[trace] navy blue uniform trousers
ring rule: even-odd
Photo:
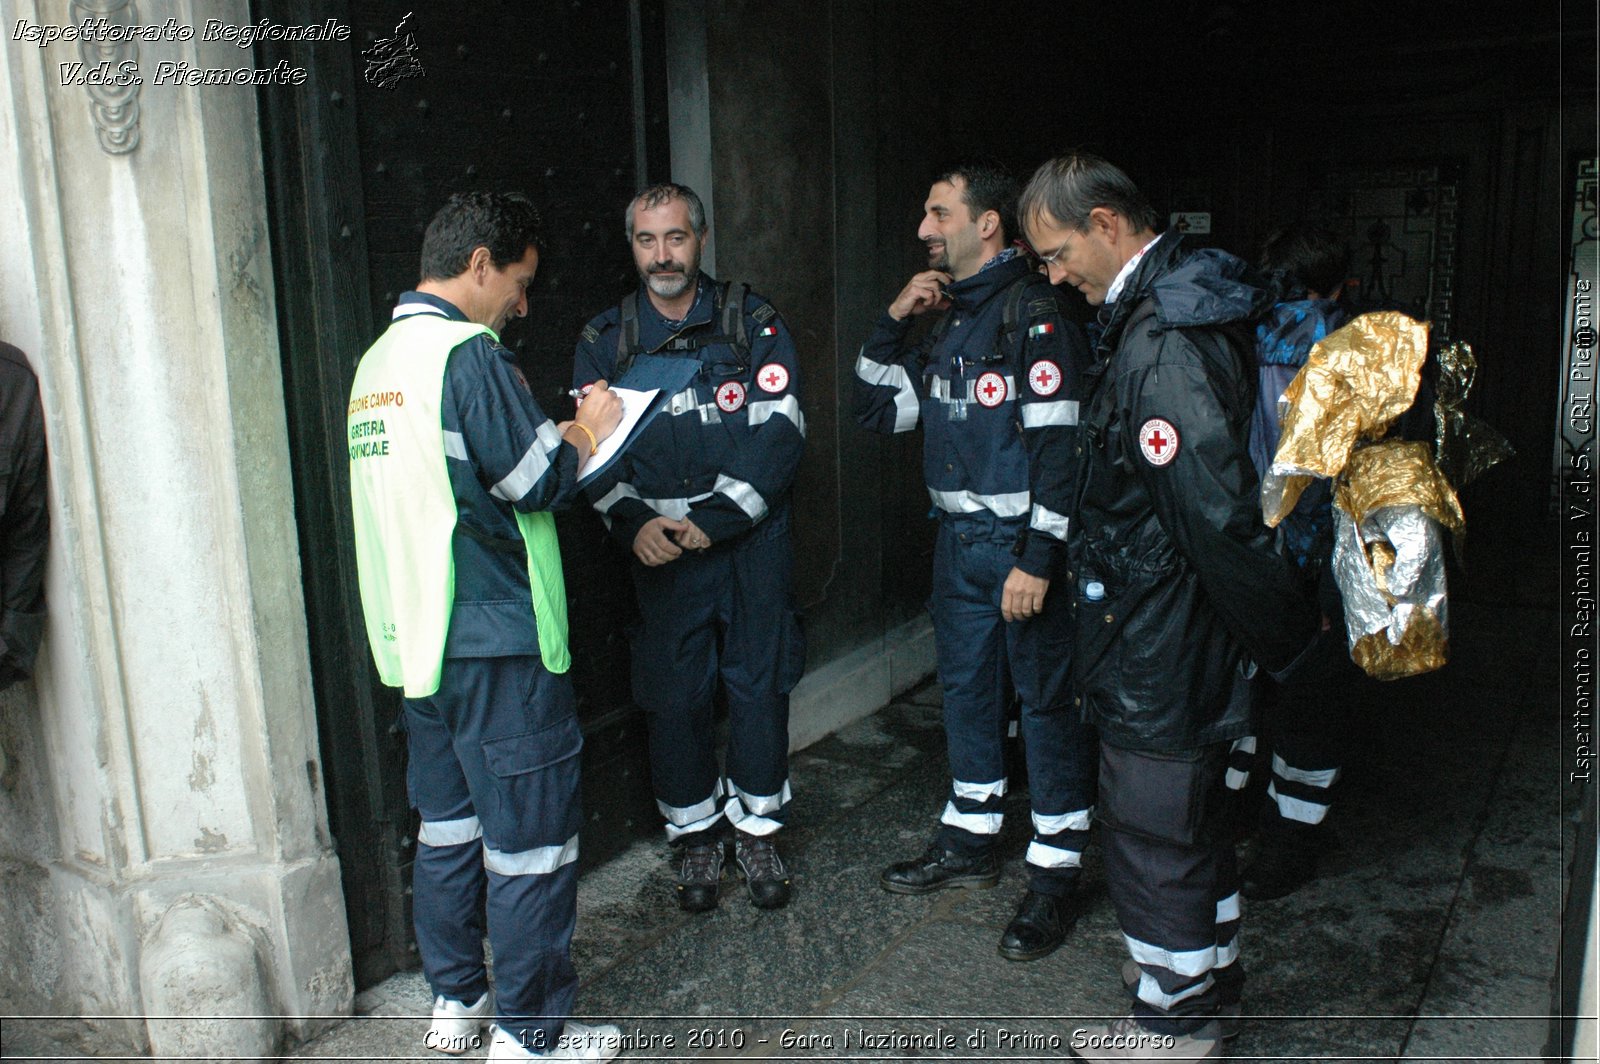
[[[631,633],[634,699],[647,715],[653,783],[659,809],[666,818],[669,839],[688,845],[712,837],[725,817],[738,829],[756,835],[770,835],[783,825],[791,795],[788,777],[788,695],[804,670],[804,646],[791,603],[792,552],[787,510],[774,514],[737,540],[651,568],[635,563],[633,575],[643,622]],[[725,775],[719,771],[715,745],[714,693],[719,676],[724,686],[730,720]]]
[[[1096,743],[1094,729],[1081,721],[1068,687],[1072,642],[1071,588],[1064,581],[1051,586],[1038,617],[1007,623],[1000,611],[1004,582],[1017,561],[1012,549],[1023,523],[980,515],[942,516],[935,551],[930,611],[933,621],[953,789],[941,817],[938,841],[945,849],[968,853],[987,851],[1000,831],[1006,787],[1005,744],[1012,691],[1021,698],[1020,730],[1025,749],[1034,833],[1026,854],[1031,889],[1062,897],[1076,886],[1094,802]]]
[[[434,994],[471,1004],[488,989],[479,906],[486,891],[488,934],[494,955],[499,1025],[538,1053],[553,1049],[572,1006],[578,981],[569,954],[576,913],[578,830],[580,822],[579,755],[582,743],[570,679],[546,671],[537,655],[446,660],[440,689],[431,697],[404,700],[409,749],[408,786],[411,802],[422,818],[413,876],[415,930],[425,975]]]

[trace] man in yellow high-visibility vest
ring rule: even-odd
[[[347,428],[357,561],[369,641],[383,682],[403,688],[409,747],[408,791],[422,819],[414,868],[414,918],[419,951],[435,1001],[427,1047],[456,1054],[481,1046],[480,1029],[494,1021],[489,1060],[593,1060],[616,1056],[621,1034],[615,1026],[590,1027],[568,1020],[578,982],[569,956],[576,902],[580,732],[568,670],[565,592],[551,511],[570,502],[580,470],[620,420],[620,403],[601,382],[572,421],[558,425],[543,414],[498,332],[511,317],[523,317],[539,258],[539,215],[519,195],[474,193],[454,196],[434,217],[423,238],[420,283],[400,297],[390,326],[361,359],[350,395]],[[485,892],[498,1002],[489,994],[478,905]]]

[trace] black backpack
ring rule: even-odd
[[[737,356],[741,377],[749,368],[749,342],[743,309],[750,287],[744,283],[718,282],[712,320],[720,325],[720,331],[711,334],[704,331],[712,322],[696,327],[692,336],[679,332],[662,344],[648,349],[639,343],[638,305],[639,293],[636,288],[621,301],[614,379],[621,380],[639,354],[689,353],[711,345],[724,344],[732,346]],[[768,303],[763,303],[750,314],[757,322],[764,325],[777,315]]]

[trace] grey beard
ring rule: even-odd
[[[695,277],[689,273],[662,272],[658,273],[647,273],[646,282],[651,291],[663,298],[672,299],[682,294],[694,281]]]

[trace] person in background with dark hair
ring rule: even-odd
[[[788,753],[789,695],[804,670],[804,643],[792,602],[791,487],[806,440],[798,359],[792,336],[775,308],[745,284],[718,283],[699,268],[708,229],[701,199],[685,185],[663,184],[645,189],[630,202],[623,217],[640,285],[584,327],[573,357],[576,388],[607,377],[620,380],[639,355],[694,361],[694,376],[663,407],[617,462],[585,489],[617,542],[634,555],[633,576],[642,622],[631,638],[634,699],[646,713],[654,793],[671,843],[681,856],[674,894],[684,911],[707,912],[718,906],[724,863],[724,831],[731,825],[735,860],[753,906],[774,910],[789,903],[792,881],[776,846],[791,804]],[[719,679],[727,696],[729,732],[725,770],[719,772],[713,699]]]
[[[1328,668],[1320,683],[1297,683],[1291,690],[1269,681],[1262,685],[1271,741],[1271,776],[1254,856],[1241,872],[1241,893],[1249,900],[1268,900],[1288,895],[1316,876],[1318,854],[1324,847],[1324,823],[1342,764],[1342,741],[1348,730],[1350,699],[1361,674],[1344,652],[1343,607],[1329,568],[1334,538],[1331,481],[1314,479],[1279,527],[1282,545],[1307,591],[1317,594],[1338,638],[1328,640]],[[1298,222],[1275,230],[1264,242],[1259,265],[1269,276],[1280,299],[1255,327],[1259,390],[1251,427],[1250,452],[1259,475],[1268,471],[1280,438],[1279,399],[1307,359],[1311,348],[1352,316],[1339,300],[1350,271],[1351,253],[1347,240],[1325,229]],[[1229,788],[1243,792],[1256,749],[1255,735],[1238,740],[1230,757]]]
[[[46,444],[38,381],[23,353],[13,346],[0,342],[0,460],[3,464],[0,497],[0,690],[31,676],[43,633],[45,614],[43,583],[49,535]]]
[[[591,1060],[615,1057],[621,1045],[619,1029],[568,1021],[578,983],[569,954],[576,913],[580,733],[570,679],[564,582],[551,511],[571,502],[580,470],[621,419],[618,399],[599,381],[574,420],[558,425],[544,415],[498,333],[509,320],[527,313],[527,291],[539,264],[539,216],[520,195],[473,193],[453,195],[424,232],[419,285],[399,297],[390,327],[361,358],[349,398],[347,438],[360,588],[369,640],[382,682],[403,688],[410,800],[421,816],[413,878],[415,931],[423,969],[436,1000],[425,1047],[456,1055],[481,1046],[480,1028],[495,1021],[488,1060]],[[490,995],[483,949],[484,897],[497,989]]]
[[[1004,749],[1013,690],[1019,697],[1034,834],[1026,853],[1028,889],[998,945],[1000,956],[1021,962],[1043,957],[1060,946],[1079,914],[1077,890],[1094,801],[1095,737],[1070,702],[1071,586],[1064,560],[1078,429],[1079,379],[1089,354],[1080,330],[1062,318],[1052,287],[1014,245],[1016,181],[998,170],[974,165],[944,173],[932,182],[918,236],[928,248],[928,269],[913,276],[880,317],[856,364],[856,412],[863,425],[882,433],[899,433],[923,424],[926,481],[939,521],[930,599],[952,783],[934,839],[921,857],[892,864],[881,873],[881,886],[894,893],[922,894],[953,887],[993,887],[1000,876],[995,848],[1008,786]],[[945,315],[924,342],[910,342],[915,317],[940,310]]]
[[[1099,156],[1074,152],[1041,165],[1022,194],[1019,213],[1052,281],[1070,283],[1101,309],[1104,328],[1088,378],[1082,416],[1085,450],[1070,547],[1077,599],[1074,677],[1082,709],[1100,732],[1099,814],[1107,885],[1132,960],[1123,977],[1134,998],[1132,1015],[1110,1024],[1080,1027],[1070,1043],[1079,1057],[1095,1061],[1216,1059],[1237,1015],[1244,977],[1236,939],[1240,915],[1233,850],[1221,817],[1228,747],[1252,728],[1247,678],[1258,668],[1286,677],[1316,645],[1319,627],[1314,601],[1301,593],[1263,520],[1247,441],[1257,382],[1249,330],[1267,297],[1247,280],[1247,265],[1222,251],[1188,249],[1179,236],[1157,233],[1159,217],[1128,175]]]

